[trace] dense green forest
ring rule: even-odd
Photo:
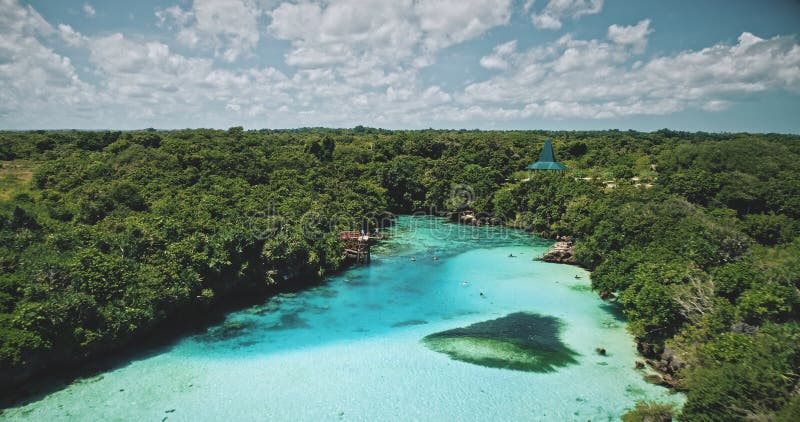
[[[390,131],[367,128],[245,131],[236,126],[228,130],[199,130],[108,132],[47,131],[0,133],[0,377],[3,391],[51,368],[70,366],[121,348],[169,321],[205,312],[231,296],[261,295],[321,278],[345,266],[336,233],[361,227],[365,217],[391,213],[473,211],[489,220],[541,234],[566,234],[576,238],[576,257],[591,272],[595,290],[614,293],[643,354],[654,360],[676,387],[688,393],[681,420],[800,420],[800,325],[800,137],[786,135],[611,131],[596,132],[486,131]],[[536,158],[545,139],[553,139],[558,158],[571,169],[567,174],[522,172]],[[667,412],[662,406],[642,403],[627,418]],[[452,194],[466,188],[468,195]]]

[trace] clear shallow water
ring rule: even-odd
[[[633,342],[621,322],[588,287],[588,273],[576,267],[532,261],[546,251],[549,243],[524,233],[497,228],[476,228],[454,225],[429,217],[400,217],[392,238],[374,249],[372,265],[348,270],[324,285],[301,293],[280,295],[258,306],[230,314],[222,325],[210,328],[204,333],[187,337],[170,347],[90,379],[81,380],[33,402],[3,411],[0,420],[121,420],[186,421],[209,420],[588,420],[615,420],[638,400],[651,399],[681,403],[682,397],[645,382],[633,366],[637,356]],[[427,335],[502,317],[515,312],[530,312],[561,320],[561,341],[575,353],[573,363],[545,373],[492,368],[459,361],[427,348],[420,340]],[[605,347],[608,356],[596,355],[596,347]]]

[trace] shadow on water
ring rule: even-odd
[[[242,337],[250,331],[256,329],[257,325],[246,322],[225,326],[228,316],[238,312],[264,315],[278,312],[282,295],[293,294],[325,285],[324,281],[304,279],[269,292],[255,294],[251,293],[229,297],[219,302],[217,307],[203,312],[179,313],[172,319],[165,321],[149,332],[116,349],[113,354],[93,359],[76,366],[55,368],[47,375],[22,384],[12,392],[0,397],[0,420],[6,408],[23,406],[39,401],[51,394],[73,385],[97,382],[104,378],[104,373],[120,369],[140,361],[146,360],[169,352],[186,339],[208,335],[213,330],[217,343],[221,344],[238,339],[244,344],[251,343]]]
[[[453,359],[488,367],[533,372],[555,372],[557,368],[577,363],[578,354],[563,343],[560,338],[561,322],[556,317],[538,315],[533,313],[517,312],[503,317],[429,335],[422,340],[432,350],[446,354]]]
[[[603,302],[600,306],[600,308],[607,312],[618,322],[623,323],[627,323],[627,319],[620,304],[616,302]]]

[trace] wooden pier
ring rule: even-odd
[[[380,236],[370,236],[370,235],[352,231],[344,231],[340,233],[340,240],[344,242],[345,246],[345,257],[348,259],[353,259],[357,263],[371,263],[371,245],[381,238]]]

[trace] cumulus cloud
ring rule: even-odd
[[[568,35],[548,45],[513,54],[515,66],[488,80],[471,84],[457,97],[459,103],[472,107],[479,105],[485,110],[500,106],[508,118],[531,116],[551,118],[605,118],[636,115],[661,115],[691,108],[717,112],[751,94],[772,90],[800,91],[800,47],[792,37],[778,36],[765,40],[749,33],[743,33],[735,45],[719,44],[697,51],[684,51],[676,54],[631,62],[646,44],[649,22],[643,21],[632,27],[611,26],[607,40],[577,40]]]
[[[410,0],[387,2],[379,0],[337,0],[327,4],[309,3],[284,3],[269,13],[272,21],[267,30],[277,38],[291,41],[292,47],[286,55],[287,65],[309,68],[342,64],[371,63],[375,65],[394,65],[407,60],[416,53],[414,48],[421,36],[419,29],[408,20],[412,4]]]
[[[80,80],[70,59],[55,52],[43,43],[42,39],[56,34],[56,29],[30,6],[22,6],[15,0],[0,0],[0,80],[0,115],[7,121],[25,120],[33,116],[50,116],[62,114],[72,106],[93,97],[93,88]]]
[[[94,38],[89,41],[90,59],[103,79],[102,85],[103,91],[111,105],[124,107],[131,117],[136,116],[160,115],[165,120],[178,120],[187,114],[213,118],[213,113],[205,104],[219,102],[222,107],[232,112],[248,112],[258,105],[269,104],[274,108],[291,100],[286,91],[292,83],[285,75],[273,68],[253,68],[242,71],[225,70],[216,68],[212,59],[188,57],[175,53],[165,44],[153,41],[145,42],[128,39],[123,34],[118,33]]]
[[[260,5],[252,0],[195,0],[190,9],[185,10],[177,6],[156,10],[156,14],[159,24],[174,27],[178,32],[177,37],[180,42],[191,48],[202,48],[210,45],[214,50],[216,55],[229,62],[236,61],[240,56],[249,52],[257,45],[259,38],[258,18],[261,14]]]
[[[269,13],[272,21],[269,27],[270,33],[277,38],[291,41],[293,49],[285,56],[288,64],[301,67],[315,67],[359,61],[372,63],[377,66],[411,63],[418,67],[431,64],[436,51],[478,37],[494,26],[507,24],[510,18],[511,0],[399,0],[388,2],[381,0],[333,0],[326,2],[283,3]]]
[[[574,19],[584,15],[596,14],[601,11],[603,4],[603,0],[550,0],[544,8],[538,13],[532,13],[531,16],[532,23],[538,28],[543,29],[560,29],[562,26],[562,21],[566,16]],[[527,1],[524,7],[525,11],[529,11],[534,5],[534,1]]]
[[[420,28],[426,33],[425,44],[430,49],[435,50],[478,37],[492,27],[508,24],[511,13],[511,0],[418,0],[413,7],[420,23]]]
[[[488,69],[507,69],[509,66],[508,59],[516,50],[517,40],[513,40],[494,47],[492,54],[485,56],[480,59],[480,65]]]
[[[418,79],[419,69],[434,63],[437,52],[449,46],[477,38],[493,27],[509,23],[511,0],[398,0],[389,2],[381,0],[333,0],[324,2],[282,3],[268,13],[271,20],[268,31],[273,37],[289,41],[292,45],[285,54],[285,63],[299,69],[292,80],[297,88],[297,101],[304,106],[321,108],[313,99],[323,98],[327,101],[322,110],[307,114],[320,118],[337,110],[358,109],[358,113],[345,118],[356,123],[364,113],[376,113],[375,105],[380,104],[384,110],[373,117],[377,122],[419,112],[422,107],[449,102],[453,98],[440,87],[423,86]]]
[[[85,16],[90,17],[90,18],[95,16],[96,15],[96,11],[92,5],[87,2],[88,3],[84,3],[83,8],[83,9]]]
[[[649,19],[645,19],[632,26],[621,26],[616,24],[612,25],[608,28],[608,38],[618,44],[631,46],[640,52],[645,50],[647,43],[647,37],[652,31],[649,26],[651,21]]]
[[[800,92],[800,46],[793,37],[778,36],[767,39],[745,32],[734,43],[720,43],[701,49],[649,55],[646,50],[652,22],[646,19],[632,25],[612,25],[598,39],[581,39],[568,33],[554,41],[523,48],[523,40],[503,40],[473,62],[493,71],[488,76],[460,85],[431,79],[421,67],[435,63],[444,48],[484,36],[492,28],[508,23],[510,1],[472,0],[466,8],[459,2],[423,0],[343,0],[283,2],[247,0],[233,1],[239,5],[222,7],[209,0],[157,10],[156,23],[174,29],[175,41],[124,33],[80,33],[67,23],[50,24],[30,6],[21,6],[17,0],[0,0],[0,121],[8,127],[165,127],[246,125],[252,127],[341,126],[364,124],[392,127],[422,127],[545,119],[602,119],[636,115],[661,115],[689,109],[716,113],[762,92]],[[219,60],[233,60],[254,50],[261,38],[247,36],[248,22],[234,24],[230,17],[244,13],[240,7],[253,7],[248,16],[262,17],[261,34],[287,41],[284,60],[290,69],[222,64]],[[574,7],[575,2],[549,2],[558,19],[579,16],[594,9]],[[77,49],[82,50],[80,73],[67,55]]]
[[[63,24],[59,24],[58,27],[59,35],[65,43],[73,47],[77,47],[82,45],[86,41],[86,37],[81,34],[73,29],[70,25]]]

